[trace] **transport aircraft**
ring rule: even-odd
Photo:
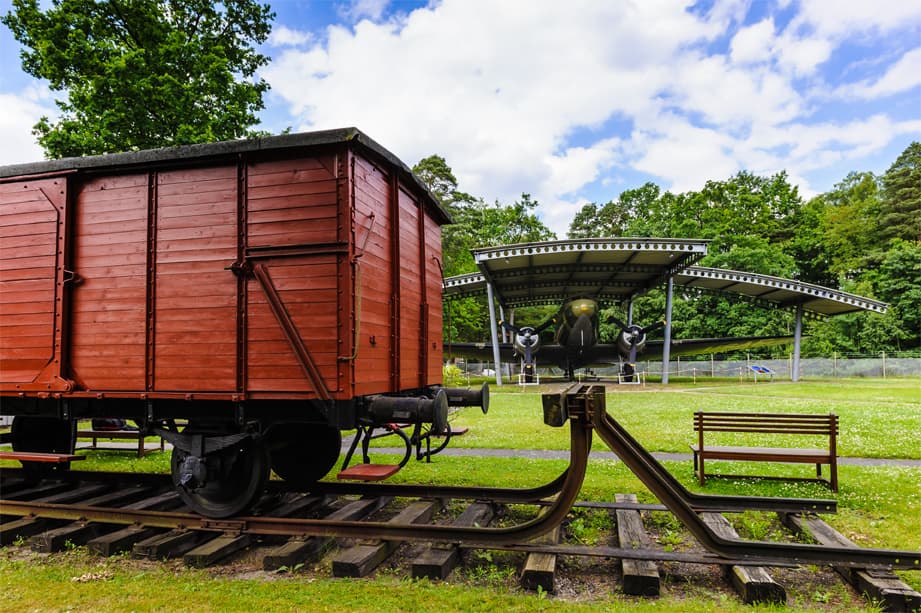
[[[600,318],[598,302],[589,298],[576,298],[566,302],[555,315],[537,326],[516,326],[507,322],[501,322],[502,326],[513,334],[512,343],[499,343],[500,354],[506,356],[513,354],[520,358],[526,381],[532,380],[538,353],[544,363],[550,363],[562,368],[568,377],[573,380],[575,369],[586,367],[620,365],[622,380],[626,382],[632,381],[638,355],[652,359],[661,358],[665,341],[649,339],[649,335],[666,325],[662,320],[643,327],[633,323],[626,323],[615,317],[609,317],[606,322],[616,324],[621,330],[614,343],[600,343],[599,326]],[[679,356],[742,350],[757,347],[793,343],[793,336],[769,336],[765,337],[743,337],[688,339],[672,339],[670,356]],[[450,356],[489,361],[493,359],[492,346],[487,343],[459,342],[445,346],[445,353]],[[555,325],[552,343],[541,344],[541,333]]]

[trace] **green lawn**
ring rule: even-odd
[[[625,597],[612,585],[587,595],[588,603],[521,592],[517,587],[515,567],[491,562],[456,571],[448,585],[406,581],[400,573],[381,571],[375,578],[361,581],[331,579],[326,562],[314,572],[229,577],[220,570],[190,571],[177,564],[138,566],[119,558],[97,561],[80,548],[54,557],[32,555],[20,547],[8,547],[0,553],[0,608],[11,610],[143,610],[386,611],[589,610],[750,611],[732,593],[702,588],[645,600]],[[841,417],[840,454],[844,456],[921,459],[921,385],[918,380],[847,380],[788,383],[717,383],[608,387],[607,408],[648,450],[686,453],[692,435],[692,415],[695,410],[798,412],[835,412]],[[841,465],[838,514],[824,519],[859,545],[921,550],[921,468]],[[492,406],[487,416],[470,407],[453,416],[453,424],[470,426],[470,432],[450,442],[454,448],[567,449],[569,427],[553,428],[543,425],[539,389],[506,386],[492,389]],[[494,458],[436,456],[430,464],[413,461],[392,479],[397,482],[528,487],[548,482],[565,468],[566,461],[506,457]],[[709,481],[703,490],[696,484],[690,461],[665,462],[665,466],[691,490],[715,493],[809,497],[833,497],[824,485],[751,479]],[[621,462],[593,458],[583,489],[583,499],[612,500],[615,493],[636,493],[642,502],[653,498]],[[790,610],[830,610],[871,610],[863,601],[834,580],[831,585],[791,594]],[[93,452],[80,468],[168,472],[168,454],[156,453],[139,460],[127,453]],[[731,463],[724,471],[807,476],[809,466]],[[754,534],[773,519],[744,515],[739,525]],[[915,589],[921,591],[921,570],[899,573]],[[391,460],[379,451],[375,461]],[[596,438],[595,450],[607,450]],[[388,437],[379,444],[393,445]]]
[[[848,457],[921,459],[921,379],[849,379],[830,381],[701,384],[681,383],[667,385],[651,384],[644,387],[608,385],[607,409],[638,441],[651,451],[688,453],[688,443],[695,441],[692,426],[693,413],[698,410],[719,411],[815,413],[836,413],[840,419],[839,456]],[[457,447],[490,448],[568,449],[568,434],[565,428],[555,429],[543,425],[540,392],[565,387],[560,385],[523,388],[507,384],[501,388],[493,387],[490,411],[487,416],[474,409],[465,409],[452,419],[453,424],[470,426],[470,432],[450,444]],[[745,444],[751,441],[741,436],[728,436],[727,443]]]

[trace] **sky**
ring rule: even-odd
[[[511,203],[526,192],[540,203],[540,218],[562,238],[576,212],[589,201],[602,204],[649,181],[675,193],[701,189],[707,180],[725,180],[743,170],[767,176],[784,170],[805,198],[830,189],[852,171],[883,173],[912,141],[921,141],[921,0],[717,0],[699,3],[676,0],[432,0],[268,0],[276,14],[272,36],[260,50],[272,59],[259,73],[271,86],[258,128],[272,132],[357,127],[411,166],[432,153],[443,156],[454,171],[461,190],[492,202]],[[0,29],[0,164],[34,161],[43,157],[30,128],[42,116],[55,117],[55,93],[20,69],[18,45],[4,25]],[[9,11],[11,0],[0,0],[1,13]]]

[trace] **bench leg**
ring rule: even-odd
[[[698,473],[699,477],[699,482],[701,486],[705,486],[705,476],[704,463],[704,459],[701,455],[698,462],[699,469]]]

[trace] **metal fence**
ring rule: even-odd
[[[844,355],[834,354],[829,357],[800,358],[799,379],[820,378],[874,377],[921,377],[921,354],[913,353],[894,354],[882,352],[874,355]],[[669,377],[709,378],[738,378],[742,380],[762,380],[768,378],[780,380],[790,380],[793,363],[792,355],[782,359],[761,359],[743,355],[724,358],[709,357],[704,356],[696,359],[678,359],[669,361]],[[465,376],[495,375],[492,363],[468,362],[458,361],[457,365]],[[646,377],[657,379],[662,376],[662,361],[640,360],[636,366],[636,371]],[[587,373],[583,371],[576,373],[616,378],[620,369],[616,366],[602,368],[593,368]],[[518,364],[503,363],[503,374],[507,381],[514,379],[520,369]],[[562,374],[559,368],[541,366],[538,361],[538,373],[542,376],[558,376]]]
[[[864,357],[839,356],[810,358],[800,358],[799,379],[818,378],[874,377],[921,377],[921,357],[905,357],[893,356],[882,353],[878,356]],[[784,359],[751,359],[745,358],[707,361],[699,360],[676,360],[669,363],[669,376],[690,377],[735,377],[757,379],[772,376],[779,379],[790,380],[793,366],[792,356]],[[662,376],[662,362],[643,362],[643,369],[651,376]]]

